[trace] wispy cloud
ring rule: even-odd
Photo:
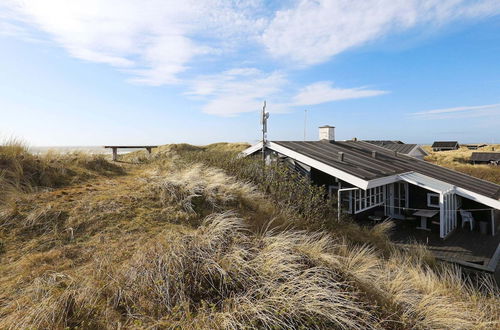
[[[266,99],[274,105],[269,109],[273,112],[281,112],[285,111],[284,107],[279,99],[284,87],[289,83],[283,73],[275,72],[268,74],[254,68],[239,68],[226,71],[217,75],[201,76],[190,82],[190,86],[189,90],[186,94],[206,102],[202,109],[206,113],[223,116],[233,116],[239,113],[256,111],[262,106],[262,102]]]
[[[154,85],[178,83],[178,75],[186,70],[191,62],[198,56],[209,56],[225,52],[232,44],[226,40],[244,41],[244,38],[250,38],[262,25],[262,20],[253,15],[256,4],[248,3],[202,0],[171,1],[165,0],[133,1],[117,0],[91,0],[77,1],[55,0],[6,0],[0,6],[0,10],[4,9],[3,21],[9,20],[9,31],[16,31],[11,22],[17,21],[19,31],[30,26],[45,32],[54,41],[66,50],[71,56],[88,61],[107,64],[131,73],[133,82]]]
[[[300,0],[291,8],[279,11],[261,36],[261,41],[273,56],[289,58],[303,65],[309,65],[323,62],[335,55],[354,47],[362,45],[390,34],[403,31],[424,24],[431,25],[437,27],[443,24],[459,19],[471,19],[495,15],[500,13],[500,2],[496,0],[481,0],[477,1],[457,0],[364,0],[360,1],[346,0]]]
[[[467,118],[477,117],[494,116],[500,116],[500,102],[499,104],[495,104],[475,106],[464,106],[448,108],[428,110],[419,112],[411,113],[410,116],[420,119],[444,119]]]
[[[388,93],[388,91],[359,88],[344,88],[332,87],[332,83],[327,81],[314,83],[302,88],[297,89],[287,78],[285,74],[278,72],[274,72],[269,74],[253,68],[239,68],[226,71],[221,74],[208,76],[201,76],[190,82],[190,89],[186,94],[194,98],[203,100],[207,102],[202,108],[203,112],[225,116],[232,116],[239,113],[255,111],[261,107],[263,100],[267,100],[270,106],[269,111],[274,112],[287,112],[298,106],[313,105],[349,99],[372,97]]]
[[[259,109],[262,99],[268,99],[276,104],[275,110],[284,111],[294,106],[311,105],[340,100],[382,95],[388,91],[361,87],[343,88],[328,82],[318,82],[305,87],[296,85],[287,79],[289,67],[286,61],[274,62],[268,60],[275,57],[292,59],[302,65],[307,66],[326,61],[334,55],[392,33],[409,29],[424,23],[437,26],[458,19],[483,17],[500,13],[500,2],[496,0],[467,1],[463,0],[315,0],[285,1],[275,5],[263,0],[239,1],[209,0],[72,0],[3,0],[0,6],[0,30],[9,35],[27,37],[30,30],[63,48],[73,57],[87,61],[106,64],[129,74],[128,80],[133,83],[151,85],[177,84],[186,87],[188,96],[204,100],[202,110],[207,113],[226,116]],[[195,70],[209,61],[211,70],[209,75],[202,75]],[[228,69],[245,65],[253,66],[267,67],[266,72],[251,68]],[[257,65],[254,56],[258,51],[262,65]]]
[[[322,82],[318,82],[307,86],[301,89],[293,99],[293,106],[308,105],[313,105],[335,101],[371,97],[389,93],[388,91],[367,89],[362,87],[358,88],[341,88],[333,87],[331,82],[324,81]]]
[[[237,49],[248,47],[258,50],[261,44],[272,56],[292,58],[305,66],[326,61],[332,56],[354,47],[359,46],[388,34],[411,28],[424,23],[437,26],[458,19],[475,18],[500,14],[500,2],[496,0],[479,0],[475,1],[459,0],[361,0],[305,0],[281,2],[283,9],[272,7],[265,1],[177,0],[83,0],[79,1],[55,0],[4,0],[0,6],[0,21],[9,22],[2,25],[10,33],[19,33],[31,26],[44,32],[73,56],[88,61],[108,64],[120,68],[128,68],[134,82],[156,85],[177,83],[179,74],[189,69],[191,63],[201,56],[214,58],[232,53],[243,61],[249,59]],[[24,26],[13,26],[14,21]]]

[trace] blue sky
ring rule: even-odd
[[[317,139],[317,127],[326,124],[335,125],[337,139],[399,139],[407,142],[422,143],[449,139],[464,142],[500,142],[500,2],[491,0],[466,1],[450,0],[279,1],[159,1],[98,0],[76,1],[55,0],[35,1],[3,0],[0,7],[0,137],[19,137],[34,145],[160,144],[178,142],[201,144],[222,141],[255,142],[259,137],[259,112],[264,99],[270,112],[269,137],[276,140],[303,140],[304,112],[307,108],[307,139]]]

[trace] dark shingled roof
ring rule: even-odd
[[[383,146],[389,144],[404,144],[404,142],[397,140],[363,140],[363,141],[371,143],[376,145]]]
[[[458,142],[456,141],[435,141],[432,146],[432,148],[453,148],[457,146],[458,144]]]
[[[413,144],[395,143],[379,143],[376,141],[364,141],[366,142],[394,151],[396,151],[405,154],[409,154],[416,146],[417,148],[417,144]]]
[[[417,145],[415,144],[392,144],[394,145],[390,145],[382,146],[385,148],[390,150],[400,152],[398,153],[409,154]]]
[[[491,161],[500,161],[500,152],[473,152],[471,156],[471,160],[474,161],[490,162]]]
[[[497,200],[500,198],[500,185],[472,177],[431,163],[398,153],[396,156],[394,151],[362,141],[273,141],[274,143],[304,155],[365,180],[371,180],[384,177],[413,171],[448,183]],[[344,152],[344,162],[339,161],[339,152]],[[373,150],[377,152],[376,158],[371,157]]]
[[[479,148],[487,146],[487,144],[463,144],[460,146],[464,146],[468,148]]]

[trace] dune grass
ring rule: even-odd
[[[124,164],[124,175],[99,176],[71,183],[48,190],[37,190],[17,195],[15,203],[0,203],[0,238],[4,244],[0,267],[0,328],[40,329],[91,328],[273,329],[492,329],[499,326],[500,305],[498,290],[488,277],[471,279],[457,268],[435,263],[423,246],[416,246],[408,253],[387,241],[392,225],[389,221],[370,228],[362,228],[344,219],[340,223],[330,219],[326,209],[308,215],[308,207],[321,206],[316,194],[324,194],[321,190],[303,188],[290,192],[299,182],[284,169],[271,169],[275,182],[263,184],[261,170],[250,161],[216,158],[233,156],[243,146],[223,145],[200,147],[172,145],[164,147],[140,164]],[[140,161],[140,153],[127,156]]]
[[[37,155],[30,153],[27,145],[19,139],[9,139],[0,144],[0,190],[4,192],[3,197],[5,198],[9,193],[22,192],[31,192],[36,190],[59,187],[81,181],[101,175],[116,175],[124,173],[122,168],[110,162],[102,155],[93,155],[77,152],[66,154],[61,154],[50,151],[44,154]]]
[[[500,184],[500,166],[478,164],[478,165],[470,164],[470,158],[473,152],[483,152],[500,151],[500,145],[496,144],[497,145],[490,145],[480,148],[477,150],[470,150],[465,147],[461,147],[457,150],[434,152],[432,150],[429,146],[424,147],[429,154],[429,155],[425,157],[425,160],[469,175],[475,177],[495,183]]]

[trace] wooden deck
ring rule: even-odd
[[[500,235],[493,236],[482,234],[476,231],[471,231],[466,228],[462,229],[459,227],[445,240],[439,238],[439,228],[436,226],[432,227],[430,232],[416,229],[415,223],[410,223],[403,221],[396,221],[396,227],[392,233],[391,238],[394,241],[404,245],[416,242],[426,244],[431,251],[440,259],[453,260],[459,260],[484,266],[488,266],[500,242]]]

